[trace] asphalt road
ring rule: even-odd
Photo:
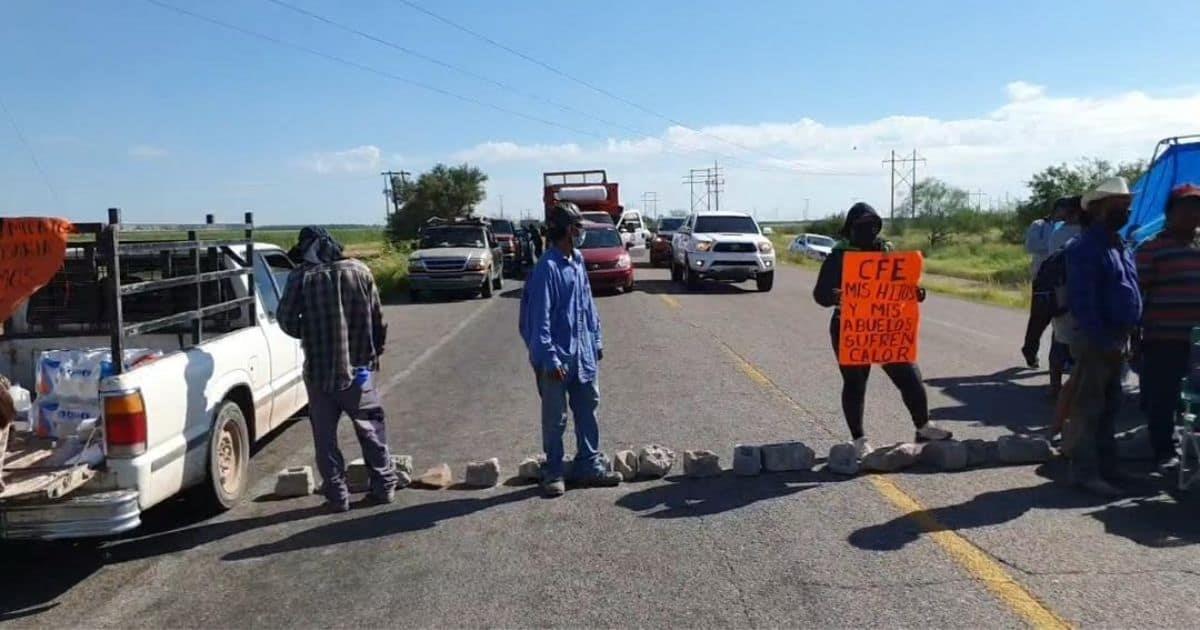
[[[250,500],[226,514],[208,518],[184,498],[150,512],[141,531],[96,550],[64,545],[0,546],[0,621],[18,627],[604,626],[883,627],[1108,626],[1191,626],[1200,615],[1200,512],[1196,496],[1162,494],[1151,481],[1137,486],[1137,496],[1106,504],[1053,482],[1063,474],[1058,463],[941,473],[918,467],[896,475],[841,478],[822,472],[637,482],[610,489],[571,490],[562,499],[544,500],[532,486],[506,485],[489,490],[403,490],[392,506],[360,507],[337,517],[321,513],[318,499],[271,500],[272,474],[284,466],[312,463],[308,426],[300,420],[274,436],[255,457]],[[802,440],[822,454],[847,436],[839,408],[840,381],[826,331],[829,314],[811,301],[812,272],[785,267],[769,295],[738,286],[713,286],[700,293],[682,293],[661,270],[639,269],[636,293],[598,297],[607,343],[601,378],[601,437],[607,452],[649,444],[716,450],[728,468],[733,444]],[[418,469],[447,461],[460,478],[465,462],[496,456],[511,476],[519,460],[539,450],[536,394],[516,327],[519,282],[497,298],[389,306],[391,348],[384,364],[390,440],[396,452],[414,454]],[[1044,426],[1049,416],[1044,374],[1015,368],[1025,317],[1016,312],[931,296],[925,306],[920,354],[934,416],[963,438],[989,438]],[[877,445],[911,438],[912,428],[893,386],[876,370],[868,397],[868,433]],[[342,436],[349,456],[358,450],[347,425]]]

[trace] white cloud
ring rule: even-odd
[[[497,162],[554,162],[563,168],[603,166],[627,190],[657,190],[676,197],[660,207],[687,206],[686,186],[679,203],[677,177],[716,158],[727,168],[727,191],[721,201],[737,207],[779,207],[794,214],[798,199],[811,198],[814,213],[842,208],[854,196],[888,207],[889,171],[880,164],[893,151],[906,156],[915,148],[927,161],[918,168],[918,177],[935,176],[965,188],[980,189],[995,198],[1024,196],[1027,177],[1044,166],[1087,156],[1119,161],[1148,157],[1156,142],[1163,137],[1200,132],[1200,87],[1157,95],[1134,91],[1088,98],[1051,95],[1043,86],[1014,80],[994,108],[973,117],[945,119],[916,115],[894,115],[848,125],[827,125],[813,119],[745,125],[717,125],[695,130],[674,126],[653,137],[615,139],[583,145],[523,145],[509,141],[492,141],[460,153]],[[503,181],[509,169],[494,176],[491,187],[508,193],[519,185]],[[651,178],[649,173],[676,174],[663,182]]]
[[[132,146],[128,150],[128,154],[130,158],[141,160],[154,160],[167,157],[169,153],[166,149],[150,145],[142,144]]]
[[[1006,89],[1011,100],[1016,101],[1022,101],[1033,100],[1042,97],[1045,91],[1044,86],[1038,85],[1023,81],[1015,81],[1007,84]]]
[[[382,151],[379,147],[372,145],[365,145],[343,150],[327,152],[319,152],[311,154],[302,161],[305,167],[319,174],[351,174],[370,173],[379,169],[381,162]]]
[[[511,142],[484,142],[468,149],[456,152],[452,155],[452,159],[456,161],[489,163],[513,161],[536,161],[569,158],[579,155],[581,151],[579,145],[573,143],[554,145],[535,144],[529,145],[521,145]]]

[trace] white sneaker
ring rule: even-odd
[[[953,436],[952,432],[941,428],[930,422],[916,431],[916,441],[920,442],[939,441],[951,439]]]
[[[874,449],[865,436],[855,439],[853,442],[858,459],[862,459],[873,451]]]

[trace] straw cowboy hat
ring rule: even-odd
[[[1100,182],[1096,187],[1082,195],[1081,202],[1081,206],[1086,209],[1091,203],[1103,199],[1113,197],[1131,197],[1126,178],[1117,176],[1108,178]]]

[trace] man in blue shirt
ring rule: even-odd
[[[599,429],[595,412],[599,404],[598,365],[603,356],[601,327],[582,255],[576,249],[583,237],[581,213],[575,203],[561,202],[551,210],[548,220],[549,247],[533,269],[522,294],[519,325],[537,380],[541,403],[543,449],[547,458],[542,471],[542,491],[551,498],[565,493],[562,437],[566,426],[568,398],[574,416],[577,450],[571,473],[572,481],[584,485],[619,485],[621,474],[609,470],[599,447]]]
[[[1066,248],[1068,307],[1076,327],[1071,336],[1071,354],[1077,365],[1073,375],[1074,387],[1070,420],[1064,433],[1063,448],[1070,458],[1073,482],[1091,492],[1105,496],[1117,496],[1122,492],[1109,482],[1118,479],[1114,422],[1122,397],[1122,366],[1130,337],[1142,314],[1142,302],[1135,262],[1117,232],[1128,222],[1131,199],[1126,181],[1118,176],[1102,182],[1082,197],[1082,208],[1091,215],[1091,225]]]

